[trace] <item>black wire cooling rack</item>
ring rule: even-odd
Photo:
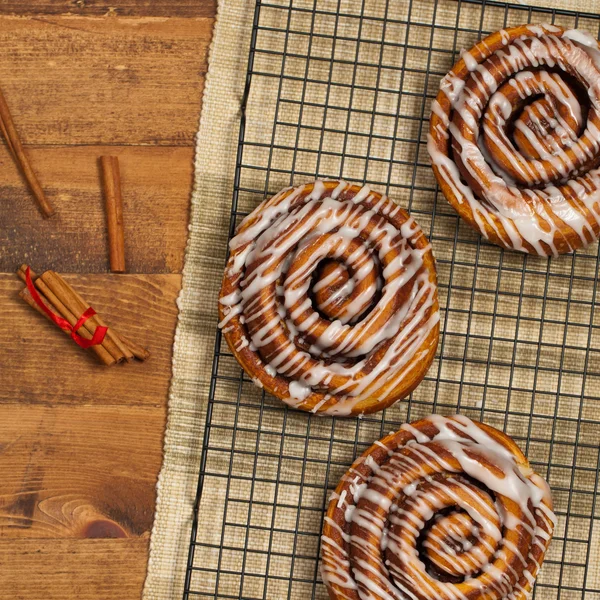
[[[323,511],[330,493],[356,456],[385,434],[432,412],[461,413],[499,427],[513,437],[552,487],[559,524],[534,594],[535,599],[600,600],[600,504],[596,503],[600,474],[600,311],[596,310],[599,267],[598,246],[556,259],[543,259],[504,251],[489,244],[463,224],[438,191],[425,150],[430,105],[441,80],[461,52],[490,31],[527,22],[553,22],[599,34],[600,15],[492,2],[441,0],[258,0],[253,23],[229,233],[258,203],[281,188],[323,176],[367,183],[407,207],[430,237],[438,263],[442,327],[438,356],[426,378],[409,399],[383,412],[360,419],[331,419],[291,410],[253,385],[217,334],[196,505],[183,598],[285,599],[327,598],[317,567]]]

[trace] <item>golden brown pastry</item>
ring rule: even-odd
[[[435,264],[430,244],[414,219],[388,198],[367,188],[340,181],[317,181],[284,190],[261,205],[242,222],[232,243],[219,300],[220,325],[231,351],[254,382],[290,405],[303,410],[334,415],[354,415],[379,411],[410,393],[423,378],[434,357],[439,335],[439,316]]]
[[[428,148],[437,180],[445,196],[461,217],[492,242],[504,247],[541,255],[567,253],[596,241],[600,232],[600,114],[600,55],[598,42],[586,33],[550,25],[522,25],[493,33],[462,54],[461,58],[441,82],[440,91],[433,103],[428,141]]]
[[[555,523],[549,487],[544,480],[533,472],[526,458],[512,440],[500,431],[462,416],[445,417],[434,415],[409,425],[377,442],[356,461],[342,479],[329,503],[322,538],[322,575],[332,600],[492,600],[525,600],[530,598],[530,592],[551,539]]]

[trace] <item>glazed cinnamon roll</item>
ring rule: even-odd
[[[431,600],[528,599],[551,539],[555,523],[549,487],[544,480],[533,472],[526,458],[512,440],[500,431],[462,416],[444,417],[435,415],[409,425],[377,442],[355,462],[340,482],[329,503],[322,538],[322,575],[332,600],[410,599]]]
[[[303,410],[334,415],[354,415],[378,411],[409,394],[423,378],[434,357],[440,331],[435,264],[430,244],[415,220],[388,198],[368,188],[339,181],[317,181],[299,187],[286,189],[259,205],[242,223],[230,244],[230,252],[219,300],[220,326],[232,352],[254,382],[290,405]]]
[[[461,59],[442,80],[439,93],[433,103],[428,140],[428,148],[437,180],[445,196],[461,217],[492,242],[507,248],[542,255],[567,253],[596,241],[600,232],[600,57],[598,41],[580,31],[563,29],[553,25],[523,25],[494,33],[462,53]]]

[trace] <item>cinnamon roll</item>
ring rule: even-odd
[[[462,218],[489,240],[503,247],[541,255],[555,255],[572,251],[596,241],[600,231],[600,54],[598,42],[584,32],[551,25],[522,25],[493,33],[462,54],[461,58],[442,80],[439,93],[433,103],[428,140],[428,148],[437,180],[446,198]]]
[[[220,327],[233,354],[254,382],[290,405],[303,410],[334,415],[356,415],[380,410],[409,394],[423,378],[434,357],[439,335],[439,315],[435,264],[430,244],[414,219],[388,198],[370,189],[340,181],[316,181],[299,187],[286,189],[266,201],[244,219],[230,243],[230,253],[219,299]]]
[[[502,432],[459,415],[448,418],[434,415],[409,425],[377,442],[356,461],[342,479],[329,503],[322,538],[322,575],[332,600],[410,599],[415,600],[473,600],[486,599],[524,600],[528,598],[552,536],[555,520],[549,487],[543,479],[534,473],[525,457],[513,441]]]

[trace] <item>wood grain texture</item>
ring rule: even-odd
[[[10,404],[2,407],[0,469],[3,474],[0,499],[0,538],[115,538],[148,536],[152,525],[157,474],[160,467],[165,408],[149,408],[125,406],[33,406]]]
[[[148,543],[147,539],[75,540],[70,539],[60,540],[30,539],[16,540],[0,540],[0,600],[67,600],[72,598],[79,600],[139,600],[144,578]]]
[[[0,599],[91,600],[139,600],[148,561],[148,540],[153,520],[156,479],[160,468],[176,314],[175,300],[180,287],[193,169],[193,151],[216,4],[215,0],[124,0],[113,4],[102,0],[10,0],[0,5],[0,82],[34,169],[58,213],[52,220],[43,222],[5,147],[0,144],[0,273],[0,324],[0,405]],[[96,307],[107,322],[136,337],[153,352],[149,362],[104,368],[16,297],[22,286],[12,271],[24,261],[41,271],[50,267],[66,275],[66,279]],[[129,271],[140,275],[109,275],[105,220],[97,161],[99,154],[118,155],[123,180],[126,256]]]
[[[61,404],[79,405],[84,404],[165,406],[170,378],[172,342],[177,318],[176,298],[182,278],[178,275],[143,276],[124,275],[65,275],[65,279],[92,305],[107,323],[137,341],[151,352],[151,358],[145,363],[137,362],[106,368],[98,364],[91,353],[86,352],[18,298],[18,292],[24,285],[12,274],[0,275],[0,361],[2,368],[2,384],[0,388],[0,403],[50,404],[54,406]]]
[[[88,144],[137,145],[191,145],[197,128],[199,107],[213,22],[211,18],[169,18],[11,17],[0,17],[0,45],[3,50],[3,59],[0,63],[0,82],[24,145]]]
[[[12,0],[0,2],[0,13],[19,15],[37,15],[41,14],[64,15],[69,14],[87,16],[95,16],[108,14],[122,16],[213,17],[216,11],[216,0],[120,0],[116,2],[108,2],[104,0],[30,0],[26,3]]]
[[[5,147],[0,147],[0,197],[5,208],[0,211],[0,271],[11,272],[25,259],[40,270],[50,268],[60,272],[108,272],[108,248],[105,215],[97,157],[111,152],[119,157],[124,207],[126,262],[129,272],[150,273],[181,272],[186,241],[190,191],[193,168],[193,149],[173,147],[72,147],[32,148],[28,153],[57,212],[50,220],[43,220]]]

